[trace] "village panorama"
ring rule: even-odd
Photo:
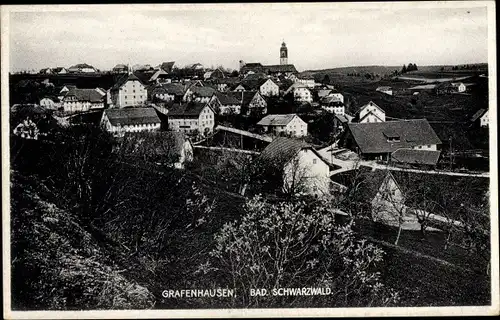
[[[11,228],[11,310],[173,309],[246,308],[480,306],[491,305],[489,132],[488,63],[484,62],[457,64],[417,65],[418,54],[407,57],[406,64],[305,69],[294,62],[302,53],[292,51],[294,42],[285,38],[266,48],[273,56],[271,63],[234,57],[234,68],[199,63],[181,64],[172,56],[160,61],[125,61],[98,69],[87,59],[73,65],[62,65],[56,60],[40,69],[9,72],[10,210]]]

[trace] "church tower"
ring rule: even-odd
[[[287,48],[285,42],[283,42],[280,49],[280,65],[287,65],[288,63],[288,53]]]

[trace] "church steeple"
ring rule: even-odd
[[[288,64],[288,53],[286,45],[284,41],[283,42],[280,49],[280,65],[284,65]]]

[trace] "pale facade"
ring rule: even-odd
[[[309,148],[306,148],[299,151],[297,155],[289,162],[285,166],[283,180],[284,185],[283,186],[284,191],[293,189],[297,184],[299,187],[299,191],[308,194],[320,196],[325,196],[329,195],[330,171],[329,165],[317,155],[318,154]]]
[[[156,131],[160,130],[161,124],[159,120],[157,122],[151,123],[124,124],[113,124],[110,120],[105,111],[104,112],[100,123],[103,128],[107,131],[114,135],[114,136],[121,137],[126,133],[133,132],[141,132]]]
[[[44,107],[45,108],[55,110],[59,108],[60,107],[60,103],[57,103],[53,101],[53,99],[48,98],[44,98],[40,100],[40,106]]]
[[[114,106],[119,108],[137,106],[145,104],[147,97],[147,90],[141,82],[137,79],[129,79],[122,85],[116,90],[111,90],[111,99]]]
[[[313,101],[313,98],[311,93],[309,89],[305,87],[295,87],[293,93],[295,101],[304,102],[309,102],[309,103]]]
[[[279,93],[279,86],[270,79],[267,80],[267,81],[262,84],[259,88],[260,93],[264,96],[269,96],[267,97],[273,96],[277,96]]]
[[[213,132],[215,121],[215,115],[213,111],[209,106],[204,106],[201,110],[200,114],[196,116],[186,115],[177,115],[168,117],[168,123],[169,127],[172,131],[176,131],[188,133],[193,133],[197,132],[202,133],[209,132]]]
[[[316,84],[314,79],[304,78],[296,78],[295,82],[299,83],[305,86],[313,89]]]
[[[381,109],[376,104],[371,101],[369,103],[362,107],[360,111],[359,112],[359,123],[364,123],[385,122],[385,112]]]
[[[330,113],[333,113],[337,115],[345,115],[345,107],[342,103],[342,105],[334,105],[322,106],[321,108]]]
[[[327,97],[331,97],[335,98],[335,100],[339,101],[343,103],[344,103],[344,96],[340,93],[331,93],[327,95],[329,96]]]
[[[480,126],[483,127],[488,127],[489,125],[489,117],[488,112],[489,114],[488,110],[483,114],[484,115],[480,117]]]
[[[300,137],[307,136],[308,132],[308,124],[299,117],[295,115],[288,123],[282,123],[270,125],[262,125],[264,131],[270,133],[278,135],[281,134],[285,134],[289,136]]]

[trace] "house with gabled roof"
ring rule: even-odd
[[[267,97],[274,96],[279,96],[279,86],[271,79],[246,80],[244,79],[239,86],[234,89],[234,91],[253,91],[258,90],[262,95]]]
[[[126,74],[120,77],[110,90],[111,98],[112,103],[113,107],[119,108],[137,106],[144,105],[147,99],[147,90],[142,81],[134,74],[130,73],[131,74]]]
[[[189,134],[202,134],[206,135],[212,132],[215,124],[215,113],[208,103],[204,103],[192,101],[191,102],[178,104],[176,103],[169,107],[167,115],[168,119],[168,125],[170,130],[183,132]]]
[[[380,107],[372,101],[371,101],[366,104],[360,107],[356,113],[355,116],[354,122],[364,123],[368,123],[385,122],[385,111]]]
[[[221,115],[228,114],[240,114],[241,110],[241,101],[232,95],[226,94],[219,92],[215,92],[212,97],[208,103],[211,107],[216,113]]]
[[[400,149],[411,149],[419,151],[436,151],[441,141],[426,119],[412,119],[406,120],[381,122],[363,123],[349,123],[347,127],[346,135],[343,140],[344,146],[358,153],[363,159],[371,159],[390,160],[391,154]],[[405,157],[420,157],[414,152],[410,154],[399,154],[399,160],[406,159]]]
[[[175,62],[176,61],[172,61],[168,62],[163,62],[159,67],[159,69],[161,69],[168,73],[171,73],[173,69]]]
[[[489,125],[489,119],[488,110],[486,109],[479,109],[471,118],[471,122],[474,124],[479,124],[480,127],[488,127]]]
[[[241,92],[227,92],[227,96],[228,95],[232,96],[240,101],[241,105],[241,114],[248,115],[265,115],[267,112],[267,103],[263,96],[261,95],[259,91],[243,91]]]
[[[306,122],[301,119],[298,115],[294,114],[270,114],[261,119],[257,124],[257,126],[261,127],[264,132],[273,134],[278,135],[282,135],[282,134],[290,136],[301,137],[306,136],[308,133],[307,128],[308,126]]]
[[[123,108],[119,109],[115,108],[111,109],[105,109],[102,116],[100,123],[103,128],[114,135],[119,137],[123,137],[125,133],[131,132],[154,131],[160,130],[161,125],[161,121],[155,109],[153,108],[144,108],[140,107],[138,108]]]
[[[185,102],[195,101],[196,102],[204,103],[208,103],[212,97],[217,91],[217,90],[211,87],[202,85],[204,86],[191,85],[185,92],[182,100]]]
[[[328,196],[330,193],[330,165],[312,146],[300,140],[286,137],[278,137],[271,142],[262,152],[258,160],[271,172],[278,173],[282,179],[282,190],[284,193],[316,195],[317,196]]]

